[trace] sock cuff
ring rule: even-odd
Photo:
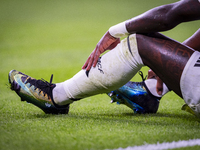
[[[155,97],[160,97],[160,98],[166,94],[169,90],[165,84],[164,82],[163,85],[163,90],[162,95],[158,95],[157,90],[156,92],[156,88],[157,80],[155,79],[148,79],[144,81],[146,86],[152,95],[157,96]]]
[[[162,97],[161,96],[157,96],[151,93],[151,92],[147,86],[143,80],[143,82],[144,86],[148,93],[154,97],[156,97],[159,101]]]

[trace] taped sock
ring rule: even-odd
[[[165,84],[164,82],[163,85],[163,91],[161,95],[158,94],[156,90],[156,88],[157,80],[155,79],[148,79],[144,81],[147,87],[151,93],[153,95],[157,97],[161,97],[164,96],[168,91],[169,93],[169,90]]]
[[[65,94],[66,98],[62,98],[65,96],[61,96],[62,99],[59,99],[55,92],[53,92],[54,94],[55,102],[62,105],[67,104],[71,102],[71,99],[79,99],[103,93],[107,93],[120,87],[127,83],[141,68],[143,64],[142,60],[138,52],[138,49],[136,39],[136,35],[135,34],[131,35],[127,38],[123,40],[112,50],[103,55],[98,61],[97,66],[93,68],[88,72],[84,70],[82,70],[70,79],[60,84],[63,86],[64,90],[67,94]],[[55,89],[56,91],[56,86]]]

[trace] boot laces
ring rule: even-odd
[[[143,81],[145,81],[147,77],[147,74],[144,78],[143,72],[141,71],[138,72],[141,77]]]
[[[52,84],[53,76],[53,75],[52,73],[50,80],[50,82],[47,81],[42,78],[41,80],[38,80],[30,78],[26,81],[35,87],[34,90],[39,89],[39,93],[41,93],[43,90],[44,97],[45,95],[46,94],[51,97],[52,93],[51,95],[52,90],[55,86],[55,84]]]

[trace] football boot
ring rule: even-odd
[[[139,72],[143,79],[143,81],[141,82],[134,82],[130,81],[126,84],[118,89],[115,90],[110,92],[107,94],[111,99],[111,103],[117,102],[115,103],[119,104],[123,104],[127,106],[133,110],[135,112],[133,113],[138,113],[142,114],[147,113],[156,113],[158,109],[159,105],[159,100],[160,102],[161,97],[157,97],[151,94],[146,85],[144,81],[144,80],[142,72]]]
[[[199,108],[200,104],[196,105],[192,105],[184,104],[181,109],[182,110],[194,115],[199,118],[200,118]]]
[[[51,77],[50,82],[45,81],[44,79],[38,80],[35,79],[29,76],[15,70],[11,70],[8,76],[11,90],[14,90],[18,95],[21,99],[22,101],[26,101],[29,103],[31,103],[36,106],[43,110],[45,113],[50,114],[68,114],[69,110],[69,104],[67,105],[62,106],[55,104],[54,99],[53,101],[52,91],[55,87],[56,85],[52,83],[53,75]]]

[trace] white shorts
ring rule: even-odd
[[[196,51],[195,51],[190,58],[187,63],[183,71],[180,81],[180,86],[183,98],[186,103],[194,112],[197,116],[200,116],[200,52]]]

